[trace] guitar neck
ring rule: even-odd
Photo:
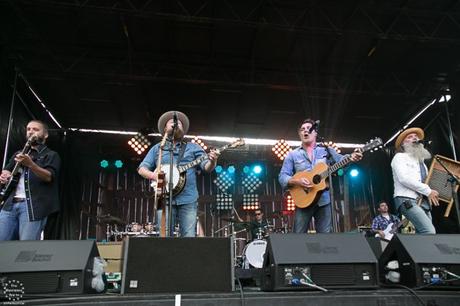
[[[206,154],[205,154],[191,162],[184,165],[178,166],[179,173],[182,173],[195,166],[199,164],[205,160],[208,159],[208,155]],[[217,151],[221,152],[227,149],[230,145],[230,144],[217,149]]]
[[[352,162],[351,157],[352,156],[346,156],[345,158],[331,166],[326,170],[321,173],[320,172],[321,179],[323,179],[327,177],[331,174],[344,167],[350,163]]]

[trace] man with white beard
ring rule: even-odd
[[[428,186],[424,182],[427,175],[427,168],[423,161],[431,158],[431,154],[424,147],[420,141],[424,139],[424,131],[419,128],[409,128],[401,133],[396,140],[395,145],[396,153],[391,162],[394,184],[394,201],[396,211],[405,216],[415,227],[416,233],[423,234],[435,234],[436,232],[432,223],[431,212],[431,205],[439,206],[438,198],[439,193]],[[422,199],[420,207],[417,204],[420,198]]]

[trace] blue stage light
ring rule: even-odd
[[[355,169],[351,169],[350,172],[350,176],[353,177],[357,177],[359,175],[359,171],[358,170],[354,168]]]
[[[216,173],[221,173],[223,171],[223,167],[220,165],[216,166],[215,169]]]
[[[235,173],[235,167],[232,165],[227,168],[229,169],[227,169],[229,174],[231,174]]]
[[[253,168],[253,172],[256,174],[260,174],[262,171],[262,167],[259,165],[255,165]]]
[[[248,166],[244,166],[243,171],[245,174],[248,174],[250,170],[250,167]]]

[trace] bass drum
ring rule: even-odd
[[[254,240],[245,246],[245,248],[243,252],[244,256],[244,268],[248,269],[252,267],[257,268],[262,268],[263,264],[263,259],[266,249],[267,245],[267,241],[265,240]]]

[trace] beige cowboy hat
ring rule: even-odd
[[[189,127],[189,120],[187,116],[183,113],[179,111],[168,111],[161,115],[158,121],[158,132],[163,133],[166,124],[169,120],[174,119],[174,114],[176,114],[179,121],[181,121],[184,132],[184,134],[187,134]]]
[[[401,145],[404,140],[409,134],[416,133],[419,139],[422,140],[424,139],[424,131],[420,128],[414,127],[405,130],[398,136],[395,142],[395,149],[398,150],[399,150]]]

